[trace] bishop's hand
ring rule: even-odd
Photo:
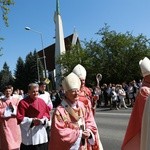
[[[82,132],[82,138],[84,139],[88,139],[90,136],[90,132],[85,130],[85,131]]]

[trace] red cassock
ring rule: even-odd
[[[150,94],[150,88],[146,86],[142,86],[144,87],[141,87],[136,98],[134,107],[133,108],[130,118],[129,122],[124,139],[121,150],[140,150],[141,130],[142,123],[142,119],[145,103],[147,99],[149,94]]]
[[[17,118],[18,124],[20,124],[24,118],[25,117],[33,118],[37,118],[42,119],[43,117],[44,116],[48,118],[49,119],[50,119],[49,110],[48,106],[45,103],[41,98],[37,98],[36,100],[33,100],[29,97],[26,98],[20,101],[18,105]]]

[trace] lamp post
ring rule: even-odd
[[[26,30],[29,30],[39,34],[40,35],[42,47],[43,57],[42,57],[44,61],[43,60],[44,64],[44,72],[45,78],[47,78],[47,74],[46,70],[47,72],[46,59],[45,52],[43,44],[43,37],[41,32],[34,30],[29,27],[25,27]],[[39,79],[39,68],[38,70],[38,81]],[[38,63],[38,60],[37,61]]]
[[[37,59],[37,66],[38,78],[38,82],[40,82],[40,74],[39,65],[39,61],[44,58],[42,57],[38,58]]]

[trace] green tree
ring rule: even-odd
[[[27,92],[27,88],[29,83],[36,82],[38,81],[37,65],[37,54],[35,50],[33,53],[31,52],[26,56],[25,63],[25,67],[24,65],[25,71],[25,81],[26,81],[24,85],[25,89],[24,88],[25,92]]]
[[[122,33],[118,33],[115,31],[109,29],[109,26],[106,25],[96,33],[98,34],[100,40],[90,40],[89,42],[85,41],[83,42],[83,46],[81,46],[85,48],[78,47],[74,47],[64,54],[60,56],[58,63],[62,64],[63,67],[68,71],[67,73],[71,72],[73,67],[77,64],[79,63],[85,67],[87,71],[87,83],[90,85],[95,85],[95,78],[97,73],[101,73],[103,77],[102,82],[108,83],[112,82],[113,83],[120,83],[125,81],[129,82],[134,79],[137,80],[141,78],[141,75],[138,63],[140,62],[138,61],[142,59],[146,56],[149,57],[150,55],[150,41],[145,36],[141,34],[137,36],[133,36],[130,32]]]
[[[63,54],[57,59],[57,63],[62,64],[63,67],[65,71],[64,76],[65,76],[70,73],[77,64],[80,64],[84,66],[89,74],[87,74],[87,80],[90,86],[93,84],[93,81],[95,82],[95,73],[91,71],[93,71],[94,58],[93,60],[94,57],[91,56],[88,52],[89,51],[87,51],[79,45],[74,45],[76,46],[72,46],[71,45],[70,50],[69,50],[64,54]],[[90,78],[91,80],[92,82],[90,82]]]
[[[14,1],[12,0],[0,0],[0,6],[2,13],[2,19],[3,19],[6,26],[8,26],[8,14],[10,10],[9,7],[14,4]]]
[[[15,80],[15,88],[17,89],[21,89],[25,90],[26,87],[24,87],[26,80],[25,82],[26,77],[25,74],[26,76],[25,68],[25,64],[22,58],[20,56],[17,61],[15,73],[14,72]]]
[[[86,64],[86,60],[87,61],[85,57],[86,57],[86,51],[84,51],[84,49],[79,46],[74,46],[70,47],[70,51],[69,49],[65,54],[62,54],[58,59],[57,57],[57,62],[58,64],[62,64],[65,71],[64,76],[65,76],[72,71],[72,70],[75,66],[75,65],[80,63],[81,64],[83,65]]]
[[[126,32],[125,34],[121,33],[117,33],[116,31],[109,31],[109,28],[110,27],[106,26],[100,30],[97,34],[101,36],[100,47],[103,51],[104,52],[103,57],[100,61],[100,63],[104,66],[100,66],[103,68],[102,72],[105,80],[103,81],[108,82],[112,82],[116,83],[117,82],[130,81],[134,79],[138,79],[142,76],[140,76],[140,71],[139,66],[138,64],[140,59],[144,57],[149,55],[149,49],[150,49],[149,45],[149,41],[146,37],[141,34],[136,37],[131,34],[130,32]]]
[[[0,73],[0,91],[3,91],[4,87],[8,85],[13,85],[14,81],[11,71],[10,71],[8,66],[6,62],[5,62],[3,66],[3,68],[1,72]]]
[[[38,82],[38,72],[39,70],[39,75],[41,81],[43,78],[42,79],[43,75],[43,67],[39,57],[37,54],[36,50],[35,49],[33,53],[31,52],[27,55],[25,61],[20,57],[19,57],[17,61],[15,73],[14,72],[15,80],[15,84],[14,82],[15,88],[16,88],[24,90],[26,93],[27,91],[27,87],[29,83],[34,82]]]
[[[2,18],[6,26],[8,27],[9,23],[8,22],[8,14],[10,10],[9,7],[14,4],[14,1],[12,0],[0,0],[0,6],[1,10],[2,14],[1,12]],[[2,54],[2,46],[0,49],[0,57]],[[1,37],[0,38],[0,42],[5,39]]]

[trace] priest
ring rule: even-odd
[[[77,75],[72,72],[67,77],[66,76],[62,82],[63,89],[65,90],[65,98],[62,102],[56,109],[53,114],[52,124],[51,129],[51,136],[49,146],[49,150],[63,150],[61,149],[68,150],[84,150],[82,149],[90,150],[92,149],[92,145],[94,145],[96,141],[94,136],[97,132],[97,129],[93,116],[87,113],[84,104],[80,101],[79,100],[79,91],[81,84],[81,82]],[[99,150],[98,148],[95,150]]]
[[[149,145],[150,137],[150,126],[149,117],[150,103],[149,105],[150,98],[148,98],[150,94],[150,61],[146,56],[142,61],[141,59],[139,63],[143,77],[142,86],[139,90],[139,91],[136,97],[134,106],[131,114],[126,132],[123,142],[122,146],[122,150],[149,150],[150,148],[150,143]]]
[[[85,105],[87,104],[92,111],[94,115],[94,110],[95,112],[93,104],[93,99],[91,90],[87,87],[86,88],[85,82],[87,73],[85,68],[80,64],[79,64],[74,67],[72,72],[76,74],[79,78],[81,82],[81,84],[79,92],[80,101],[82,101]]]
[[[18,124],[20,124],[21,129],[22,141],[21,145],[20,150],[27,150],[31,149],[36,150],[47,150],[48,148],[48,138],[46,130],[48,123],[50,119],[49,109],[47,105],[43,100],[44,99],[39,98],[39,85],[35,83],[30,83],[28,87],[28,96],[24,99],[19,102],[18,107],[17,116]]]
[[[81,101],[83,103],[86,110],[86,112],[88,115],[93,117],[93,119],[95,114],[96,108],[96,101],[98,100],[97,98],[95,99],[90,90],[87,86],[86,88],[85,82],[87,74],[87,73],[86,69],[80,64],[77,64],[73,69],[73,71],[72,72],[76,74],[80,80],[81,82],[81,84],[79,92],[79,101]],[[96,141],[94,145],[92,145],[92,150],[100,150],[98,149],[102,150],[103,148],[102,144],[100,139],[98,129],[97,132],[95,135],[95,139]],[[95,119],[94,120],[95,122]]]

